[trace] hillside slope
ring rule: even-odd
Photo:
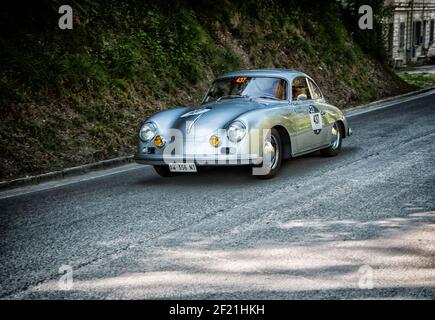
[[[297,69],[308,73],[316,79],[330,102],[343,108],[409,90],[408,86],[380,63],[364,54],[342,25],[339,11],[333,2],[323,1],[316,5],[308,5],[309,1],[234,1],[205,2],[195,5],[185,2],[95,1],[73,1],[74,15],[74,30],[60,30],[57,26],[61,1],[39,1],[23,6],[17,3],[14,12],[0,12],[0,66],[0,115],[2,119],[0,130],[1,147],[0,160],[0,180],[38,173],[133,153],[138,129],[145,118],[157,111],[183,104],[192,105],[200,101],[207,87],[216,75],[237,69],[275,67]]]

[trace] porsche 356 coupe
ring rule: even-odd
[[[339,153],[344,138],[350,136],[352,132],[341,110],[327,103],[320,89],[313,79],[302,72],[280,69],[250,70],[231,73],[218,77],[212,84],[199,106],[173,108],[157,113],[144,122],[139,131],[138,147],[134,159],[137,163],[153,165],[157,173],[166,178],[180,172],[196,172],[199,166],[249,165],[253,167],[253,174],[261,178],[270,178],[276,175],[281,166],[283,160],[320,150],[324,156],[334,156]]]

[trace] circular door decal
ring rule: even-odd
[[[310,106],[309,109],[310,118],[311,122],[312,129],[315,134],[320,134],[321,131],[323,126],[322,119],[319,109],[314,106]]]

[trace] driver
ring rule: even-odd
[[[296,82],[293,84],[292,91],[293,100],[296,100],[299,95],[303,94],[307,95],[306,87],[304,86],[302,82]]]

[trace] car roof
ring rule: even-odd
[[[286,69],[258,69],[254,70],[242,70],[225,74],[216,78],[218,79],[230,77],[248,76],[249,77],[262,76],[277,77],[281,78],[292,79],[297,76],[303,76],[307,77],[308,76],[304,73],[299,71]]]

